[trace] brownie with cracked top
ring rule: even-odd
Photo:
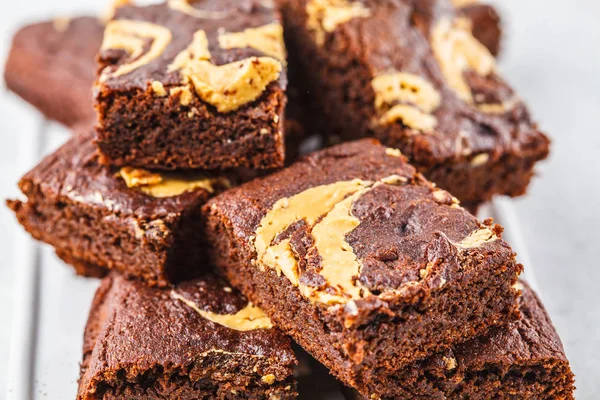
[[[526,283],[518,283],[523,292],[519,302],[521,316],[520,320],[502,328],[495,328],[487,334],[457,346],[451,350],[437,354],[401,370],[394,377],[394,385],[386,387],[369,387],[369,393],[378,391],[383,393],[379,399],[470,399],[474,400],[497,399],[574,399],[574,377],[559,337],[555,330],[549,317],[539,299]],[[346,398],[351,399],[364,399],[373,398],[348,391]]]
[[[217,278],[209,276],[179,284],[168,290],[147,287],[139,282],[128,281],[114,273],[103,280],[94,298],[84,335],[83,359],[77,399],[81,400],[138,399],[296,399],[296,383],[292,375],[296,360],[290,345],[290,340],[272,325],[268,317],[236,291]]]
[[[283,114],[286,101],[286,54],[279,15],[270,1],[250,0],[171,0],[163,3],[147,6],[125,6],[116,9],[114,18],[107,24],[100,53],[98,77],[94,87],[95,106],[98,118],[95,141],[100,151],[102,164],[163,169],[200,168],[209,169],[239,167],[262,169],[281,167],[284,161]]]
[[[346,139],[368,136],[375,137],[388,146],[400,149],[427,178],[450,192],[464,203],[474,205],[490,200],[495,195],[517,196],[524,193],[533,174],[534,165],[549,154],[549,141],[533,121],[526,106],[515,92],[497,73],[495,58],[472,34],[472,23],[458,12],[448,0],[280,0],[289,48],[301,62],[315,99],[330,125],[331,133]]]
[[[211,253],[216,265],[236,287],[270,316],[276,325],[292,337],[345,384],[363,390],[375,380],[390,384],[395,372],[412,362],[484,333],[491,327],[504,325],[517,319],[517,291],[513,287],[522,268],[510,247],[501,238],[501,228],[488,221],[481,223],[461,207],[456,198],[425,180],[397,150],[384,147],[371,138],[335,146],[310,155],[281,171],[229,190],[212,199],[203,207]]]
[[[47,118],[58,121],[68,126],[72,126],[82,121],[90,121],[96,116],[91,101],[91,87],[95,79],[96,62],[95,57],[101,44],[104,27],[98,19],[91,17],[78,17],[73,19],[57,18],[53,21],[41,22],[23,27],[15,34],[5,67],[4,77],[7,87],[40,110]]]
[[[191,277],[198,273],[205,248],[202,229],[200,207],[213,195],[226,188],[237,177],[215,174],[158,172],[128,167],[120,168],[100,165],[95,147],[91,140],[91,130],[88,125],[87,134],[77,134],[22,178],[18,186],[26,197],[25,201],[9,200],[8,205],[15,213],[19,221],[32,236],[53,246],[60,258],[73,265],[79,274],[89,276],[102,276],[111,268],[129,277],[143,280],[150,285],[166,286],[168,282]]]

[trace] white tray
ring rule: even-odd
[[[98,280],[78,277],[56,257],[50,247],[36,243],[20,230],[16,239],[15,286],[11,349],[9,365],[7,400],[51,399],[75,399],[82,344],[83,331],[92,297],[98,285]],[[497,222],[505,227],[504,237],[518,254],[519,261],[526,266],[524,277],[539,294],[533,271],[533,266],[527,254],[516,214],[509,199],[498,199],[491,205],[481,210],[480,217],[493,216]],[[69,137],[69,133],[58,125],[40,122],[40,128],[33,132],[24,132],[21,137],[20,150],[23,172],[40,158],[57,147]],[[338,383],[325,373],[320,373],[313,376],[300,378],[301,399],[342,399]],[[323,378],[315,381],[315,376]]]

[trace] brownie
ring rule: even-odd
[[[553,326],[551,321],[539,299],[525,283],[518,283],[524,292],[520,300],[521,320],[505,327],[495,328],[487,334],[457,346],[453,349],[418,362],[398,372],[394,379],[395,385],[383,388],[369,388],[373,392],[380,391],[384,394],[376,398],[385,399],[471,399],[573,399],[574,379],[560,339]],[[348,399],[371,398],[354,392],[347,395]]]
[[[448,0],[281,0],[288,50],[300,60],[315,101],[329,125],[329,133],[345,140],[363,137],[375,137],[389,147],[400,149],[427,178],[450,192],[464,203],[474,205],[490,200],[493,195],[517,196],[524,193],[533,174],[534,165],[549,154],[549,141],[532,120],[527,108],[510,86],[497,74],[494,56],[471,35],[471,22],[458,14]]]
[[[103,280],[94,298],[84,335],[83,359],[77,399],[81,400],[136,399],[292,399],[296,397],[296,384],[292,374],[296,360],[290,345],[290,340],[271,324],[270,320],[256,307],[218,278],[207,276],[180,284],[168,290],[147,287],[139,282],[129,281],[114,273]]]
[[[376,380],[385,384],[392,384],[391,378],[398,369],[428,355],[487,332],[490,327],[504,325],[516,319],[518,291],[513,287],[522,268],[511,249],[501,238],[502,229],[489,220],[482,223],[462,208],[454,197],[424,179],[397,150],[384,147],[371,138],[339,145],[312,154],[283,170],[229,190],[213,198],[203,207],[211,253],[216,265],[237,288],[269,315],[278,326],[347,385],[364,390]]]
[[[104,27],[98,19],[91,17],[79,17],[74,19],[60,18],[23,27],[14,36],[11,49],[6,63],[4,75],[7,87],[37,108],[48,118],[62,123],[68,126],[72,126],[84,120],[92,120],[95,116],[91,98],[91,88],[95,78],[96,63],[95,56],[101,44]]]
[[[196,1],[174,0],[149,6],[128,6],[117,8],[114,19],[107,24],[99,57],[99,73],[94,88],[94,98],[98,119],[95,141],[101,153],[101,163],[119,166],[132,166],[163,169],[248,167],[258,169],[281,167],[284,161],[284,142],[283,135],[286,79],[283,31],[278,14],[268,1],[250,0],[204,0]]]
[[[201,224],[201,206],[213,195],[235,181],[233,176],[228,179],[223,176],[204,174],[199,172],[181,173],[170,173],[131,168],[111,168],[99,164],[96,150],[91,139],[91,128],[87,134],[77,134],[22,178],[19,185],[27,201],[13,200],[7,202],[20,222],[33,237],[54,246],[59,257],[75,266],[77,272],[82,275],[101,276],[109,269],[116,269],[127,277],[144,280],[150,285],[166,286],[168,282],[192,277],[197,273],[205,248]]]
[[[502,25],[500,16],[495,8],[488,4],[482,3],[477,0],[453,0],[452,2],[455,6],[459,14],[467,18],[470,22],[470,26],[473,36],[487,48],[493,56],[498,56],[501,50],[502,34]]]
[[[57,19],[24,27],[15,36],[6,68],[6,76],[7,86],[41,111],[47,117],[69,126],[78,132],[82,126],[84,133],[88,133],[88,125],[96,116],[92,103],[91,91],[97,67],[96,56],[102,42],[104,27],[96,17],[75,17],[71,19]],[[301,142],[314,133],[312,114],[307,106],[310,104],[308,93],[300,88],[289,88],[287,92],[288,101],[285,112],[284,124],[286,163],[291,162],[297,157]],[[29,61],[32,57],[44,57],[49,60]],[[293,70],[287,74],[294,74]],[[65,86],[55,87],[59,84]]]

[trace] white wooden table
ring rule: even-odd
[[[507,237],[524,257],[524,248],[528,250],[545,304],[560,334],[576,374],[579,399],[597,399],[600,392],[600,289],[600,248],[596,231],[600,225],[600,168],[597,160],[600,152],[600,129],[597,121],[600,114],[600,54],[597,43],[600,39],[600,4],[593,0],[574,0],[567,2],[557,0],[497,1],[509,23],[503,58],[501,64],[505,74],[531,106],[534,114],[554,140],[551,160],[540,169],[542,177],[535,181],[527,197],[501,206]],[[15,399],[42,398],[65,398],[65,393],[72,397],[76,384],[82,331],[90,301],[97,281],[78,278],[56,258],[48,247],[34,244],[23,232],[5,207],[0,207],[0,250],[3,255],[0,270],[0,399],[5,399],[10,377],[26,381],[26,385],[18,385],[8,394]],[[39,154],[49,152],[65,140],[69,134],[61,127],[45,121],[27,105],[11,94],[0,90],[0,198],[17,196],[16,182],[23,173],[37,162]],[[58,0],[52,1],[32,0],[25,2],[5,2],[0,18],[0,60],[4,60],[12,33],[21,23],[53,16],[99,11],[96,1]],[[511,220],[515,216],[523,232]],[[23,368],[28,365],[34,368],[29,373]],[[26,393],[14,392],[27,387]],[[15,372],[15,360],[21,363]]]

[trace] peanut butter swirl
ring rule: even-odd
[[[306,6],[306,10],[308,17],[307,24],[308,28],[314,32],[316,42],[319,46],[324,45],[326,33],[331,33],[340,25],[348,22],[356,18],[365,18],[371,15],[371,11],[361,3],[356,1],[342,0],[310,0]]]
[[[392,72],[378,75],[372,81],[372,87],[375,93],[375,108],[381,115],[377,122],[382,125],[390,125],[398,121],[410,128],[424,132],[432,131],[437,126],[437,120],[432,114],[439,106],[441,102],[441,96],[432,84],[421,76],[403,72]]]
[[[233,111],[246,104],[257,99],[264,91],[269,84],[279,78],[283,68],[280,62],[270,57],[252,57],[221,65],[216,65],[212,63],[207,37],[205,31],[199,30],[194,35],[191,44],[176,56],[173,63],[168,66],[169,73],[179,70],[184,84],[192,84],[197,95],[204,101],[216,107],[219,112],[227,113]]]
[[[174,197],[193,190],[201,189],[213,194],[216,185],[227,187],[230,185],[227,179],[222,177],[211,178],[200,174],[185,175],[174,173],[158,173],[139,168],[123,167],[119,173],[129,188],[136,188],[146,194],[156,198]]]
[[[228,13],[225,11],[215,11],[199,9],[192,6],[190,0],[168,0],[167,5],[172,9],[186,14],[196,18],[203,19],[222,19],[227,17]]]
[[[362,194],[371,187],[374,183],[356,179],[357,180],[337,182],[333,184],[314,187],[292,197],[279,200],[262,220],[256,232],[255,244],[259,265],[270,267],[283,274],[295,285],[299,287],[303,295],[314,301],[321,301],[327,303],[344,302],[352,296],[360,296],[359,290],[351,282],[352,276],[358,275],[360,266],[348,245],[343,239],[347,229],[351,230],[358,225],[358,220],[348,214],[348,208],[344,219],[344,207],[349,207],[354,199]],[[331,279],[328,283],[337,294],[331,294],[316,290],[300,283],[297,262],[289,247],[289,238],[273,246],[271,244],[277,235],[293,223],[303,218],[309,226],[315,226],[315,243],[323,259],[322,277]],[[327,238],[322,236],[335,231],[336,237]],[[349,255],[339,254],[349,249]],[[323,215],[327,216],[319,222],[318,221]],[[335,248],[336,244],[343,245]],[[330,211],[334,214],[327,215]]]
[[[271,329],[273,326],[270,320],[260,309],[249,302],[246,307],[233,314],[220,314],[200,309],[197,304],[187,299],[175,291],[171,292],[172,297],[184,303],[188,306],[196,311],[199,315],[208,320],[228,328],[240,331],[247,331],[259,329]]]
[[[125,75],[150,62],[161,56],[164,51],[171,41],[172,38],[171,31],[163,26],[144,21],[128,20],[114,20],[107,24],[101,50],[114,49],[120,49],[124,50],[129,54],[130,62],[118,66],[116,70],[107,74],[113,77]],[[145,47],[148,41],[151,42],[149,50],[145,51]],[[106,73],[101,78],[106,79]]]
[[[397,186],[406,184],[407,180],[395,175],[383,178],[376,182],[357,179],[313,187],[291,197],[278,200],[263,218],[255,232],[254,244],[256,251],[256,264],[261,269],[270,268],[287,277],[290,282],[299,289],[301,294],[312,302],[318,302],[330,305],[345,303],[372,295],[370,291],[360,283],[361,263],[350,244],[346,240],[346,236],[362,223],[352,213],[354,203],[368,192],[381,185]],[[322,287],[310,286],[302,282],[297,259],[290,245],[290,239],[276,241],[277,237],[291,225],[302,220],[310,227],[313,243],[311,250],[317,253],[321,261],[321,269],[317,272],[326,284]],[[498,239],[495,233],[487,227],[482,227],[458,242],[450,242],[459,250],[474,248]],[[395,289],[381,292],[381,296],[393,295]]]
[[[474,71],[481,76],[487,76],[496,71],[495,59],[486,47],[474,38],[470,30],[464,23],[464,19],[458,18],[454,21],[448,18],[442,18],[434,27],[431,34],[431,45],[447,83],[463,101],[470,103],[474,102],[471,89],[465,79],[464,74],[468,69]]]
[[[196,109],[194,103],[198,100],[211,105],[219,112],[228,113],[258,99],[272,82],[277,81],[283,71],[286,55],[283,39],[283,30],[274,13],[259,6],[249,8],[235,2],[226,2],[221,5],[218,1],[193,3],[185,0],[170,0],[163,4],[146,7],[130,7],[120,10],[115,18],[106,25],[100,61],[108,65],[101,73],[98,85],[134,87],[151,91],[157,97],[164,97],[167,102],[173,96],[179,96],[180,105],[191,108],[187,115],[192,118]],[[245,49],[241,51],[228,51],[233,49]],[[115,79],[130,74],[127,78]],[[207,18],[214,21],[200,21]],[[257,53],[246,49],[255,49]]]
[[[220,47],[224,49],[229,49],[249,47],[255,49],[284,63],[286,58],[286,53],[283,38],[283,26],[278,22],[273,22],[269,24],[255,28],[248,28],[241,32],[221,32],[218,39]]]

